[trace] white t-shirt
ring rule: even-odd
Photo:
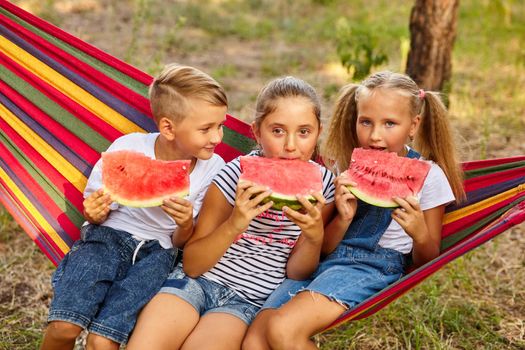
[[[422,211],[427,210],[445,204],[452,202],[455,198],[448,180],[443,171],[436,163],[429,161],[431,165],[430,170],[425,180],[421,192],[417,195]],[[388,248],[396,250],[404,254],[408,253],[412,250],[413,240],[394,219],[393,219],[387,229],[379,241],[379,245],[384,248]]]
[[[171,237],[177,226],[174,220],[159,207],[141,208],[133,208],[112,203],[111,207],[112,211],[106,220],[101,225],[128,232],[137,240],[158,240],[162,248],[172,248]],[[193,170],[190,174],[190,189],[188,199],[193,205],[193,213],[194,219],[198,214],[206,191],[213,178],[225,163],[219,155],[215,154],[208,160],[202,160],[198,159]],[[110,152],[120,150],[128,150],[141,152],[155,160],[154,145],[159,133],[132,133],[123,136],[114,141],[106,151]],[[84,198],[102,187],[101,170],[101,158],[95,165],[89,177],[84,193]]]
[[[286,217],[282,211],[269,209],[251,221],[246,231],[242,233],[228,249],[215,266],[203,275],[203,277],[229,287],[250,303],[261,306],[269,295],[285,278],[287,260],[301,233],[301,229]],[[239,157],[230,162],[218,173],[213,182],[221,191],[229,203],[233,206],[235,202],[236,188],[241,171]],[[333,183],[334,175],[324,167],[319,166],[322,174],[323,184],[323,195],[327,203],[333,202],[335,188]],[[256,151],[249,154],[256,155]]]

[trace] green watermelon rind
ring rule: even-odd
[[[282,210],[284,206],[288,207],[294,210],[300,210],[303,206],[297,199],[295,196],[284,195],[276,193],[273,193],[269,196],[262,200],[263,204],[268,202],[273,201],[272,209],[278,210]],[[314,204],[318,201],[312,196],[306,196],[305,198],[313,204]]]
[[[154,207],[162,205],[164,200],[174,197],[178,197],[183,198],[189,195],[189,189],[185,189],[184,191],[176,192],[172,194],[166,195],[159,197],[151,198],[147,200],[131,200],[124,198],[122,198],[114,194],[111,194],[111,191],[108,191],[107,188],[103,187],[104,193],[109,193],[113,201],[118,203],[121,205],[131,207],[139,208],[143,208]]]
[[[395,208],[400,206],[399,204],[392,200],[382,200],[375,197],[372,197],[366,193],[360,190],[357,187],[347,186],[351,193],[356,197],[366,203],[376,206],[386,208]]]

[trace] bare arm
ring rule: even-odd
[[[215,184],[211,184],[205,197],[194,234],[186,244],[183,257],[183,265],[185,273],[191,277],[197,277],[211,269],[219,260],[237,237],[244,232],[253,218],[271,207],[272,201],[263,205],[259,205],[262,200],[270,195],[263,186],[256,186],[242,181],[237,188],[235,207],[230,205],[223,194]]]
[[[357,201],[355,197],[348,188],[348,186],[356,186],[356,184],[348,179],[344,173],[335,179],[335,205],[337,208],[336,214],[325,227],[325,236],[322,249],[322,255],[325,256],[332,252],[337,246],[343,238],[357,210]]]

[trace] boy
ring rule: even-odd
[[[84,194],[84,215],[87,222],[82,229],[82,238],[74,244],[57,268],[53,276],[54,297],[51,303],[48,320],[49,324],[41,348],[43,350],[73,349],[76,338],[84,328],[90,331],[87,340],[88,348],[118,349],[120,343],[126,343],[141,308],[155,295],[174,266],[177,251],[174,247],[182,247],[193,232],[194,219],[198,213],[206,190],[213,177],[224,166],[224,161],[214,153],[214,148],[221,142],[223,134],[222,129],[227,110],[227,97],[222,87],[208,75],[192,67],[171,64],[166,66],[150,87],[149,92],[152,114],[160,132],[147,134],[133,133],[120,137],[108,148],[108,152],[125,149],[141,152],[155,159],[168,160],[190,159],[190,193],[188,199],[174,198],[164,201],[163,206],[148,208],[132,208],[112,203],[111,198],[101,190],[101,159],[97,162],[89,178]]]

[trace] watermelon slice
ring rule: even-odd
[[[370,204],[381,207],[398,207],[399,205],[391,199],[396,196],[402,198],[418,194],[424,183],[424,181],[430,169],[430,165],[428,162],[399,156],[395,153],[369,149],[356,148],[353,151],[349,168],[346,172],[348,178],[358,184],[356,187],[349,187],[350,191],[359,199]]]
[[[104,191],[110,194],[115,201],[123,205],[133,207],[151,207],[161,205],[164,199],[175,196],[184,197],[189,193],[189,178],[190,160],[165,161],[153,159],[139,152],[120,150],[122,151],[102,152],[102,179]]]
[[[253,156],[244,156],[240,158],[241,173],[240,180],[249,181],[261,185],[269,187],[273,193],[262,202],[274,201],[272,208],[280,211],[284,205],[295,210],[302,208],[302,206],[295,195],[303,195],[312,203],[317,202],[310,192],[321,192],[323,187],[322,182],[322,176],[320,166],[314,163],[300,160],[291,160]]]

